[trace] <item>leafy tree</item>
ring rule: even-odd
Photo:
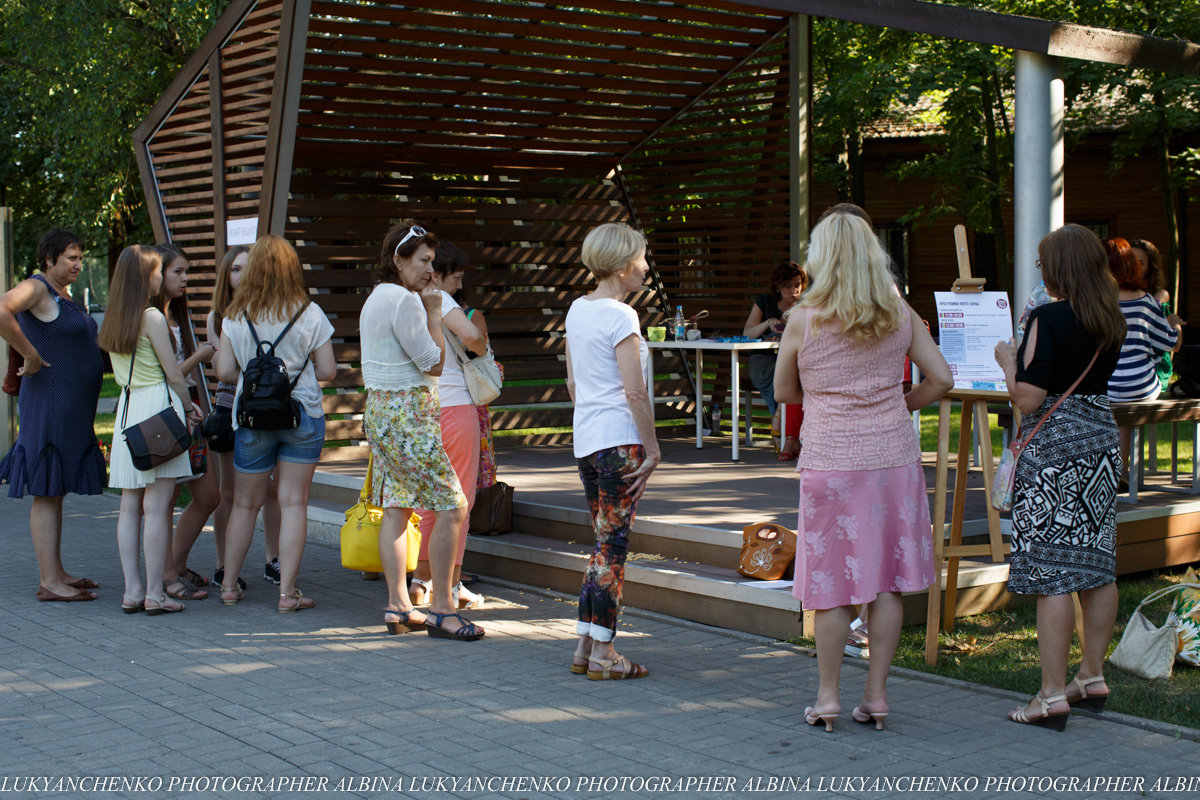
[[[9,136],[0,143],[0,205],[13,206],[16,263],[26,269],[33,267],[36,238],[43,230],[56,225],[76,230],[93,247],[104,247],[111,261],[128,240],[149,240],[152,236],[131,142],[132,132],[199,44],[230,0],[0,0],[0,117]]]

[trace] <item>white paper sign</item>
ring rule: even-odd
[[[995,361],[994,348],[997,342],[1009,340],[1013,335],[1012,310],[1005,292],[960,293],[935,292],[938,320],[939,346],[953,373],[955,388],[1004,391],[1006,387],[1003,371]]]
[[[253,245],[257,238],[258,216],[245,218],[231,219],[226,220],[226,246],[230,247],[238,245]]]

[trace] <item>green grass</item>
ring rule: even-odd
[[[1032,695],[1040,689],[1040,665],[1037,646],[1035,602],[1022,598],[1006,609],[957,620],[954,631],[939,633],[939,665],[930,668],[924,661],[925,626],[910,626],[903,629],[894,664],[910,669]],[[1173,677],[1167,681],[1148,682],[1106,665],[1105,677],[1111,693],[1106,709],[1122,713],[1196,728],[1200,717],[1200,669],[1176,663]],[[1131,614],[1144,597],[1157,589],[1181,581],[1183,568],[1129,576],[1118,580],[1120,600],[1116,629],[1110,648],[1115,647]],[[1155,624],[1162,624],[1170,607],[1169,599],[1151,605],[1145,615]],[[1078,663],[1080,654],[1077,637],[1071,648],[1071,671]],[[797,638],[791,641],[813,647],[812,638]]]
[[[120,393],[120,387],[118,386],[112,373],[104,373],[100,396],[102,398],[116,398]]]

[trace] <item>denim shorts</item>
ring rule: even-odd
[[[234,452],[234,466],[237,471],[249,474],[258,474],[272,471],[279,461],[295,463],[317,463],[321,455],[325,438],[325,418],[303,414],[299,426],[293,429],[271,430],[255,430],[244,427],[237,428]]]

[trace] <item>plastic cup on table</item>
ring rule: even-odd
[[[646,329],[646,341],[659,342],[665,341],[666,330],[665,326],[651,326]]]

